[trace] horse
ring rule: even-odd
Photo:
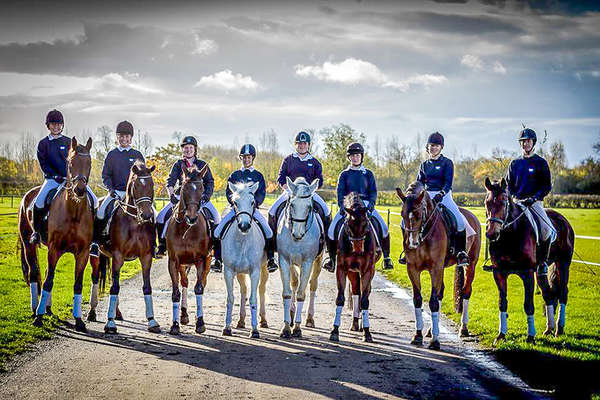
[[[51,202],[48,218],[48,233],[46,243],[48,250],[48,265],[42,289],[37,253],[38,245],[28,242],[33,230],[31,205],[40,190],[39,186],[32,189],[25,194],[19,207],[18,226],[22,267],[25,279],[30,287],[32,310],[35,316],[34,326],[42,326],[44,313],[51,314],[50,303],[56,265],[61,256],[68,252],[73,254],[75,259],[75,274],[73,306],[73,316],[75,320],[75,329],[80,332],[87,332],[87,328],[81,318],[83,275],[88,259],[93,230],[93,206],[89,204],[87,198],[87,184],[91,169],[91,160],[90,151],[93,139],[89,138],[85,146],[79,145],[76,138],[72,138],[67,160],[67,180],[60,186]]]
[[[423,345],[423,329],[421,283],[420,276],[423,271],[429,271],[432,286],[429,304],[432,317],[431,340],[428,347],[434,350],[440,350],[439,333],[439,312],[444,293],[444,268],[457,264],[456,255],[449,252],[449,238],[439,206],[434,204],[429,195],[422,184],[414,181],[409,187],[405,195],[401,188],[396,188],[397,195],[403,202],[401,214],[404,222],[403,235],[403,245],[407,261],[407,270],[413,289],[413,303],[415,308],[416,332],[411,342],[414,345]],[[460,336],[469,336],[468,325],[468,310],[469,300],[472,293],[472,286],[481,246],[481,226],[474,214],[464,208],[458,208],[465,217],[469,225],[475,230],[476,234],[469,237],[466,246],[469,262],[465,272],[463,267],[456,266],[454,277],[454,295],[455,311],[462,314],[461,319]]]
[[[200,334],[206,331],[203,315],[202,300],[209,270],[211,243],[210,233],[207,220],[201,210],[201,199],[204,192],[204,188],[202,179],[207,170],[205,166],[200,172],[195,165],[191,169],[183,168],[184,177],[181,189],[181,197],[167,228],[166,239],[168,251],[168,265],[172,282],[173,322],[169,333],[177,336],[180,332],[180,319],[182,324],[187,324],[189,320],[187,309],[188,270],[185,266],[196,265],[196,284],[194,288],[197,306],[196,312],[197,318],[195,331]],[[179,281],[181,282],[183,297],[179,289]]]
[[[282,292],[284,307],[284,325],[279,336],[283,338],[302,338],[302,332],[300,326],[302,319],[302,312],[307,286],[312,273],[316,269],[320,270],[320,258],[321,248],[320,244],[322,229],[318,221],[317,214],[313,209],[313,202],[312,197],[318,186],[317,178],[310,184],[302,177],[298,177],[293,182],[287,177],[287,189],[289,196],[282,211],[283,217],[278,220],[276,236],[281,279],[283,288]],[[295,280],[297,287],[291,287],[292,276],[298,272],[292,270],[299,268],[299,279]],[[313,310],[309,310],[309,316],[313,322],[314,304],[312,305]],[[297,302],[293,305],[294,296]],[[293,333],[290,328],[294,325]],[[293,321],[295,313],[295,324]],[[314,299],[310,302],[314,303]]]
[[[125,261],[131,261],[139,257],[142,267],[143,289],[149,331],[153,333],[160,333],[160,327],[154,318],[150,277],[150,271],[152,263],[152,255],[155,244],[154,211],[153,207],[154,191],[154,184],[152,176],[155,166],[148,168],[142,160],[136,160],[130,171],[124,201],[118,200],[109,229],[109,241],[100,245],[101,257],[91,259],[93,268],[99,268],[102,256],[112,258],[112,268],[111,272],[112,282],[110,290],[108,313],[108,320],[104,328],[105,333],[112,334],[118,333],[115,322],[120,287],[119,283],[120,270]],[[95,302],[90,302],[91,308],[90,313],[95,313]],[[104,285],[104,275],[100,284]]]
[[[526,216],[526,209],[514,201],[507,191],[507,183],[505,179],[492,182],[487,177],[484,184],[487,191],[485,200],[486,216],[486,236],[490,242],[489,249],[492,262],[495,266],[493,274],[499,293],[500,324],[499,333],[494,341],[494,346],[506,339],[507,325],[507,279],[510,274],[515,274],[522,279],[524,287],[524,310],[527,316],[528,328],[527,342],[535,344],[534,307],[534,292],[535,286],[534,271],[539,263],[536,235],[533,227]],[[569,270],[573,255],[575,235],[572,227],[565,217],[556,211],[547,209],[547,214],[557,232],[557,238],[552,244],[548,261],[548,276],[537,275],[537,279],[546,307],[546,328],[543,335],[555,334],[557,336],[564,334],[568,290]],[[560,311],[558,322],[555,327],[555,313],[560,302]]]
[[[241,294],[240,309],[240,319],[236,328],[243,328],[245,324],[245,302],[247,294],[247,290],[245,278],[246,274],[250,276],[251,286],[249,302],[250,304],[252,329],[250,338],[259,338],[257,314],[257,291],[260,291],[261,307],[260,305],[261,327],[268,327],[266,320],[265,298],[266,284],[268,277],[266,265],[265,240],[259,224],[252,218],[256,206],[254,198],[254,194],[259,187],[259,183],[235,183],[228,182],[229,189],[232,193],[232,205],[235,212],[235,219],[225,231],[221,242],[224,268],[224,275],[227,292],[227,298],[225,326],[222,332],[223,336],[232,336],[231,322],[234,300],[233,279],[235,275],[240,285]]]
[[[378,245],[375,229],[370,222],[367,208],[357,192],[352,192],[345,196],[343,202],[345,218],[337,238],[337,247],[336,262],[337,266],[336,275],[338,294],[337,292],[335,317],[330,337],[331,341],[339,342],[339,328],[341,321],[341,315],[345,300],[344,294],[347,278],[350,282],[352,296],[360,299],[360,303],[356,311],[362,312],[362,329],[358,325],[358,318],[356,313],[350,330],[356,331],[363,330],[364,334],[364,341],[370,343],[374,341],[370,332],[369,311],[369,298],[371,290],[371,283],[375,273],[375,264],[381,257],[382,253]]]

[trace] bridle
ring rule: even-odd
[[[177,206],[178,210],[176,216],[176,222],[181,223],[181,217],[185,212],[189,206],[196,205],[198,209],[199,214],[201,207],[201,200],[196,202],[189,202],[189,203],[184,200],[183,192],[183,186],[181,192],[180,200]],[[192,181],[188,181],[184,184],[191,184],[196,185],[198,184],[203,185],[203,180],[194,180]],[[190,223],[186,219],[186,224],[190,226],[190,227],[196,225],[197,219],[194,223]]]
[[[135,179],[131,180],[127,190],[133,200],[134,204],[130,204],[126,201],[118,200],[120,206],[124,213],[136,219],[137,224],[141,224],[151,222],[150,220],[144,220],[141,215],[140,205],[146,203],[153,203],[153,198],[149,196],[143,196],[136,199],[134,192],[134,182],[138,179],[148,179],[152,180],[152,176],[148,175],[140,176],[136,175]],[[135,214],[131,213],[128,209],[135,209]]]
[[[427,203],[424,199],[421,201],[422,205],[422,210],[423,216],[421,220],[425,219],[425,223],[422,223],[419,228],[414,228],[412,229],[404,226],[403,230],[410,233],[419,232],[415,249],[419,247],[427,238],[432,231],[433,222],[435,222],[439,216],[439,203],[435,205],[433,210],[428,216],[427,207]],[[435,216],[436,220],[432,220]]]
[[[515,218],[509,222],[511,204],[508,197],[504,200],[504,213],[503,218],[492,217],[488,217],[485,222],[492,223],[496,223],[500,225],[500,233],[496,239],[490,239],[490,241],[495,241],[499,240],[501,233],[509,228],[517,222],[526,212],[526,208]],[[488,212],[486,208],[486,214]]]
[[[74,201],[78,203],[82,201],[86,195],[86,191],[81,195],[77,195],[75,189],[77,182],[82,181],[86,186],[88,182],[88,177],[84,175],[80,174],[73,176],[72,177],[70,171],[72,158],[69,158],[68,171],[69,179],[67,179],[64,186],[68,193],[69,197],[73,198]],[[78,153],[76,152],[73,156],[77,155],[91,158],[90,153]]]
[[[304,233],[301,238],[296,239],[292,234],[292,238],[296,241],[301,240],[306,232],[308,232],[314,220],[312,200],[308,206],[308,210],[306,218],[301,218],[303,219],[296,218],[292,215],[291,208],[291,203],[293,199],[312,199],[312,194],[305,196],[290,196],[287,201],[286,208],[286,214],[289,221],[293,223],[301,223],[305,224],[305,228]]]

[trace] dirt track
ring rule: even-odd
[[[199,336],[194,332],[195,304],[192,289],[189,295],[191,325],[183,326],[181,337],[174,337],[167,334],[171,321],[171,288],[165,261],[154,262],[152,279],[156,317],[162,328],[162,334],[147,333],[140,276],[135,277],[121,286],[120,306],[126,321],[118,323],[119,333],[115,336],[106,336],[103,331],[107,302],[105,298],[99,305],[99,323],[88,323],[89,335],[78,334],[71,329],[59,329],[56,339],[41,343],[36,350],[16,359],[10,373],[0,376],[0,399],[68,398],[76,399],[97,398],[106,399],[127,398],[161,399],[170,398],[308,398],[494,398],[500,397],[523,398],[537,397],[525,385],[468,343],[459,340],[448,321],[442,321],[441,333],[442,351],[437,352],[409,345],[414,327],[414,316],[410,300],[405,292],[396,288],[380,276],[376,277],[371,302],[371,325],[375,343],[365,344],[359,332],[350,332],[351,311],[344,308],[339,344],[328,341],[334,312],[335,284],[333,275],[324,271],[321,275],[316,307],[316,329],[303,328],[303,339],[282,340],[278,337],[282,322],[281,285],[278,273],[271,274],[268,286],[270,301],[266,311],[270,328],[261,330],[261,339],[248,339],[249,329],[234,330],[234,337],[221,337],[225,306],[225,287],[221,274],[210,273],[204,303],[207,332]],[[250,325],[248,310],[245,326]]]

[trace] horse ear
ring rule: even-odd
[[[507,187],[507,182],[505,178],[503,177],[502,177],[500,182],[502,191],[504,191]]]
[[[259,182],[255,182],[254,184],[249,187],[251,188],[249,188],[252,193],[254,193],[258,190],[259,184]]]
[[[187,178],[189,177],[189,172],[188,168],[184,167],[183,166],[182,170],[184,177]]]
[[[157,165],[152,165],[149,169],[150,173],[151,173],[155,170],[156,166]]]
[[[400,187],[397,187],[396,189],[396,193],[399,198],[404,202],[406,200],[406,196],[405,195]]]
[[[202,179],[207,174],[208,170],[208,164],[205,164],[201,169],[198,174],[198,176]]]
[[[421,202],[423,200],[425,192],[427,191],[423,190],[422,190],[418,196],[417,195],[417,199],[416,197],[417,202]]]
[[[74,152],[75,151],[77,147],[78,143],[76,137],[73,137],[71,140],[71,150],[72,148]]]
[[[90,149],[91,151],[92,143],[92,139],[90,136],[88,139],[85,148],[86,146],[86,150],[89,154]]]
[[[490,180],[488,176],[487,178],[486,176],[484,184],[486,189],[489,191],[492,191],[492,185]]]
[[[317,178],[313,180],[313,181],[310,185],[311,196],[317,189],[319,184],[319,179]]]
[[[293,193],[296,191],[296,187],[295,185],[289,177],[290,176],[286,177],[286,181],[288,188],[292,194]]]
[[[132,165],[131,172],[137,175],[139,174],[139,169],[137,163],[135,163]]]
[[[232,182],[228,182],[228,187],[231,192],[237,192],[236,187]]]

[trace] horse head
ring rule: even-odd
[[[252,184],[242,182],[236,183],[228,182],[228,186],[232,194],[231,199],[233,203],[233,207],[235,212],[235,216],[238,227],[243,234],[247,233],[250,229],[255,208],[256,208],[254,194],[258,189],[259,185],[258,181]]]
[[[423,185],[419,182],[412,182],[408,188],[406,194],[400,188],[396,188],[397,195],[402,200],[403,204],[401,214],[404,224],[404,241],[408,243],[408,249],[416,249],[421,243],[423,233],[426,227],[428,217],[432,215],[434,207],[430,198]]]
[[[486,218],[486,237],[491,240],[497,240],[509,216],[510,206],[512,201],[507,191],[507,183],[504,177],[499,180],[490,181],[489,177],[486,177],[485,182],[485,187],[487,191],[485,200]]]
[[[179,211],[184,213],[186,222],[190,226],[196,224],[200,210],[202,198],[204,192],[203,179],[208,170],[206,164],[200,171],[195,164],[190,169],[184,168],[183,169],[184,178],[181,190],[181,196],[179,205],[180,209]]]
[[[152,222],[154,215],[153,205],[154,193],[154,183],[151,175],[155,168],[155,166],[148,168],[142,160],[136,160],[131,168],[127,186],[126,203],[129,204],[132,202],[135,209],[138,222]]]
[[[345,219],[344,230],[352,245],[352,251],[355,253],[364,253],[364,243],[369,231],[369,226],[367,212],[367,208],[364,203],[359,194],[355,192],[352,192],[344,197],[343,205],[344,207]]]
[[[86,187],[88,182],[92,163],[90,153],[93,139],[89,138],[85,146],[78,144],[77,140],[74,136],[71,140],[71,144],[67,159],[67,185],[68,189],[72,190],[76,197],[80,199],[84,197],[86,193]]]
[[[312,214],[313,208],[312,197],[317,188],[319,183],[318,179],[313,180],[310,184],[302,177],[297,177],[293,183],[289,177],[286,177],[287,184],[287,188],[289,196],[287,209],[288,217],[288,221],[292,229],[290,229],[293,239],[297,241],[302,239],[310,226],[308,222],[312,220]]]

